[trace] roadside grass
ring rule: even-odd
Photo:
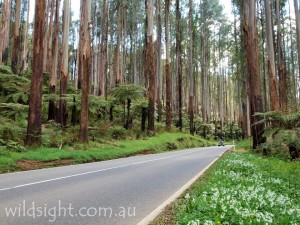
[[[250,150],[252,145],[252,139],[245,139],[247,140],[242,140],[237,143],[236,145],[236,149],[241,150]]]
[[[107,160],[136,155],[151,154],[175,150],[215,145],[216,144],[203,139],[198,136],[194,136],[184,133],[162,133],[150,138],[134,140],[128,140],[114,141],[114,142],[103,140],[102,143],[91,142],[87,145],[80,145],[78,144],[71,147],[67,146],[61,149],[41,147],[36,149],[30,149],[23,152],[12,152],[4,149],[0,149],[0,173],[3,173],[16,171],[33,169],[63,165],[84,163]]]
[[[235,224],[296,224],[300,224],[300,161],[287,162],[274,158],[268,158],[252,153],[238,150],[237,152],[231,152],[225,155],[211,168],[179,199],[155,220],[152,224],[159,225],[166,225],[170,224],[179,225],[193,225],[204,224],[209,225],[226,224],[230,225]]]

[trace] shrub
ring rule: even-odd
[[[264,123],[269,122],[273,125],[266,128],[265,132],[265,136],[268,142],[260,146],[258,150],[259,151],[266,155],[270,155],[278,157],[284,159],[295,159],[300,157],[300,112],[297,112],[288,114],[280,112],[269,112],[265,113],[258,113],[256,114],[265,117],[257,123]]]
[[[5,147],[4,149],[9,150],[7,151],[20,152],[25,152],[26,150],[26,148],[22,146],[17,142],[10,140],[6,140],[0,139],[0,146]]]
[[[113,126],[109,128],[108,127],[108,131],[110,135],[113,139],[122,140],[126,139],[127,133],[128,133],[126,129],[120,126]]]
[[[9,75],[13,74],[11,68],[7,66],[1,65],[0,66],[0,73],[3,74]]]
[[[78,141],[78,127],[73,127],[66,130],[63,130],[60,124],[54,122],[50,122],[45,126],[43,128],[43,136],[42,141],[43,139],[43,145],[50,147],[61,148],[66,145],[72,145],[76,142]]]

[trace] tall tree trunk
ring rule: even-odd
[[[193,59],[193,9],[192,0],[189,0],[189,44],[189,48],[188,52],[189,54],[188,60],[189,82],[189,110],[190,130],[190,134],[194,135],[194,104],[193,106],[194,100],[194,79],[193,74],[194,70]]]
[[[170,56],[170,30],[169,32],[170,21],[169,17],[170,11],[170,0],[165,0],[165,30],[166,50],[166,63],[165,67],[166,85],[166,127],[169,132],[171,129],[172,118],[171,117],[171,99],[172,95],[171,88],[171,75]]]
[[[52,47],[52,57],[51,62],[52,62],[50,70],[50,84],[49,93],[51,94],[55,94],[56,92],[58,68],[58,60],[59,40],[59,14],[60,4],[60,0],[56,0],[56,10],[55,14],[54,31],[54,37]],[[54,100],[50,100],[49,103],[48,116],[48,120],[57,120],[57,108],[56,108]]]
[[[208,31],[207,24],[207,13],[205,9],[206,6],[204,1],[203,3],[202,1],[201,5],[203,9],[201,11],[201,18],[202,16],[201,23],[202,27],[200,28],[201,36],[200,38],[201,42],[201,92],[202,112],[202,117],[203,123],[207,123],[207,104],[208,100],[206,97],[206,95],[208,87],[206,86],[207,80],[207,50],[208,46],[207,42],[208,38],[208,34],[207,29]]]
[[[55,4],[55,0],[51,0],[50,11],[49,26],[48,24],[49,29],[48,34],[49,39],[48,37],[47,55],[47,63],[46,70],[47,72],[51,72],[51,66],[53,61],[52,60],[52,53],[53,35],[53,22],[54,12]]]
[[[69,46],[69,40],[68,42],[69,37],[70,17],[70,0],[64,0],[63,17],[63,33],[62,52],[62,56],[60,72],[60,94],[59,113],[59,120],[60,124],[64,127],[66,127],[67,114],[66,113],[66,102],[63,98],[67,92],[68,67]]]
[[[266,23],[266,27],[267,45],[267,55],[268,53],[267,62],[268,69],[269,85],[270,96],[271,102],[270,100],[271,106],[271,110],[274,111],[278,111],[279,109],[279,100],[277,87],[276,74],[275,66],[274,51],[273,33],[272,30],[272,20],[270,6],[270,2],[269,0],[265,0]]]
[[[80,57],[82,61],[82,64],[78,65],[82,67],[82,94],[81,105],[80,124],[79,139],[80,143],[87,143],[88,141],[88,98],[89,92],[90,60],[91,51],[90,46],[90,25],[89,23],[91,15],[91,0],[82,0],[82,18],[80,26],[82,36],[80,37],[82,42],[82,45],[83,49],[82,49]]]
[[[294,0],[295,15],[296,19],[296,27],[297,41],[298,57],[298,68],[300,68],[300,13],[299,5],[298,0]],[[300,69],[298,71],[299,79],[300,81]]]
[[[287,111],[288,98],[287,93],[287,74],[284,56],[283,51],[283,42],[281,28],[280,8],[280,1],[276,0],[276,8],[277,32],[277,36],[278,62],[279,79],[280,83],[279,87],[280,91],[280,102],[281,110],[285,112]]]
[[[0,63],[2,63],[3,58],[3,54],[4,54],[7,47],[8,45],[6,36],[7,37],[9,34],[9,26],[10,8],[10,4],[9,0],[4,0],[2,7],[2,14],[0,24]]]
[[[2,51],[0,54],[1,60],[0,62],[2,62],[6,64],[8,64],[9,52],[10,31],[10,18],[12,7],[12,0],[11,1],[7,0],[5,0],[3,4],[3,8],[2,9],[3,11],[1,23],[1,31],[0,29],[1,37],[0,42],[2,42],[2,48],[0,48],[0,51]]]
[[[145,93],[145,97],[146,97],[148,93],[149,83],[149,67],[148,62],[149,64],[148,53],[148,49],[149,51],[148,44],[148,33],[147,35],[148,27],[148,16],[145,17],[144,26],[144,41],[143,58],[143,63],[142,65],[144,76],[140,78],[143,78],[144,80],[144,86],[146,90]],[[148,9],[148,0],[145,0],[145,9],[147,15]]]
[[[178,117],[179,115],[178,126],[181,131],[183,126],[182,121],[182,106],[183,108],[182,100],[183,96],[182,95],[182,67],[181,48],[181,32],[180,23],[181,19],[180,6],[180,1],[178,0],[176,0],[176,56],[177,76],[177,81],[178,101]]]
[[[102,22],[102,26],[101,24],[102,30],[101,41],[99,69],[99,91],[98,95],[101,96],[105,96],[106,90],[107,67],[107,50],[108,30],[108,7],[106,1],[107,0],[104,0],[103,3]]]
[[[150,133],[154,133],[155,129],[155,77],[155,70],[154,51],[153,30],[153,10],[154,12],[153,0],[147,0],[147,7],[148,27],[148,33],[147,31],[148,37],[148,55],[147,59],[150,61],[148,61],[149,71],[149,104],[148,123],[148,132]]]
[[[257,112],[262,112],[262,100],[261,91],[260,74],[260,70],[258,48],[258,41],[256,23],[256,13],[255,1],[251,0],[244,0],[243,5],[244,18],[243,23],[243,29],[245,37],[244,42],[246,53],[248,68],[248,81],[249,87],[248,91],[250,98],[250,106],[251,118],[253,141],[253,148],[256,149],[258,145],[264,142],[263,134],[264,132],[264,126],[261,124],[255,124],[262,118],[253,115]]]
[[[117,17],[117,40],[115,48],[114,66],[115,79],[115,84],[120,84],[122,83],[120,73],[120,51],[121,33],[122,29],[121,24],[121,12],[122,12],[121,8],[121,4],[122,3],[118,2]]]
[[[22,51],[22,57],[21,61],[22,69],[20,70],[25,71],[26,71],[28,66],[27,60],[28,48],[28,33],[29,23],[30,7],[30,1],[28,1],[27,4],[27,13],[24,32],[24,39]]]
[[[14,74],[18,74],[19,68],[18,69],[19,63],[19,59],[20,41],[20,32],[21,14],[21,0],[16,0],[16,8],[15,15],[14,34],[14,40],[12,56],[12,70]]]
[[[157,22],[158,26],[157,31],[157,54],[156,73],[156,88],[157,92],[156,95],[156,99],[158,110],[158,116],[157,121],[160,122],[162,118],[162,85],[161,66],[161,61],[162,39],[162,27],[161,8],[161,0],[157,0]]]
[[[46,27],[45,36],[48,37],[49,35],[49,25],[50,27],[49,20],[49,11],[51,3],[51,0],[46,1],[48,2],[47,6],[46,7],[46,12],[45,17],[47,18],[46,21]],[[44,56],[43,65],[43,69],[44,73],[46,71],[47,63],[47,53],[48,52],[44,51],[44,55],[43,58]],[[45,45],[44,49],[46,50],[48,46],[48,40],[49,42],[48,38],[45,38],[44,43],[44,47]]]
[[[35,3],[34,35],[33,48],[33,52],[32,71],[30,93],[29,105],[28,118],[28,122],[26,140],[26,145],[31,146],[35,144],[41,145],[42,141],[42,94],[43,74],[43,70],[42,66],[43,64],[44,44],[43,46],[45,35],[45,22],[46,0],[40,0]]]
[[[295,71],[295,60],[294,51],[290,51],[291,64],[290,67],[290,74],[292,77],[293,89],[292,87],[293,93],[293,104],[291,104],[295,107],[291,110],[295,110],[296,112],[298,103],[297,100],[297,77]],[[290,33],[290,48],[293,49],[294,49],[293,32],[292,26],[291,9],[290,2],[289,4],[289,23]]]
[[[265,19],[263,15],[264,13],[263,0],[260,0],[261,12],[261,36],[262,41],[261,45],[262,51],[263,71],[263,88],[262,86],[263,94],[263,101],[264,111],[269,111],[269,104],[267,90],[267,83],[266,66],[265,48],[265,28]]]
[[[133,49],[134,47],[133,58],[133,72],[134,80],[134,84],[137,85],[140,83],[139,81],[137,62],[137,39],[138,41],[137,23],[136,18],[135,18],[132,29],[133,31],[134,40],[134,44]]]
[[[126,82],[126,78],[127,60],[126,58],[127,54],[126,44],[127,32],[127,11],[126,0],[123,0],[122,13],[122,50],[121,65],[121,74],[120,72],[121,78],[121,82],[122,84]]]
[[[82,79],[83,73],[82,68],[83,70],[82,63],[82,57],[80,57],[84,54],[82,52],[83,48],[83,45],[82,38],[84,34],[82,34],[83,30],[80,27],[79,32],[78,50],[77,55],[78,53],[77,60],[78,58],[77,62],[78,66],[77,65],[78,70],[77,79],[77,89],[81,90],[82,88]],[[82,25],[83,17],[84,15],[83,10],[84,12],[83,7],[84,1],[82,0],[81,0],[80,7],[80,25]]]

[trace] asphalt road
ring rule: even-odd
[[[141,156],[88,164],[61,167],[9,174],[0,175],[0,225],[44,225],[48,224],[65,225],[133,225],[138,223],[194,177],[230,147],[209,147],[151,155]]]

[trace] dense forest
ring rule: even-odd
[[[253,148],[259,148],[264,153],[286,154],[294,158],[299,157],[300,149],[300,7],[298,0],[232,0],[232,16],[225,14],[223,7],[219,0],[182,1],[158,0],[133,1],[119,0],[84,0],[80,1],[60,0],[41,0],[37,1],[21,0],[0,0],[0,144],[6,146],[10,145],[25,146],[54,145],[59,146],[77,142],[86,144],[89,140],[96,141],[108,132],[113,133],[116,137],[130,135],[138,138],[144,135],[154,136],[156,132],[178,130],[201,136],[207,139],[241,139],[253,136]],[[73,12],[70,4],[80,4],[80,12]],[[35,9],[34,20],[30,22],[30,13]],[[73,19],[76,14],[80,15],[78,20]]]

